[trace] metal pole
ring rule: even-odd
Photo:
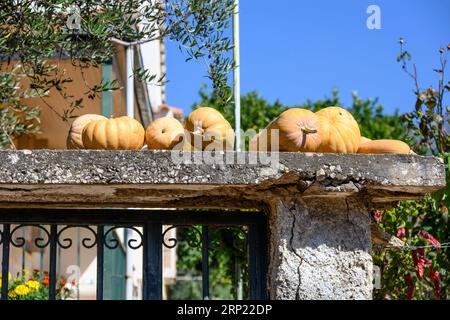
[[[240,132],[241,126],[240,89],[240,65],[239,42],[239,0],[234,0],[235,7],[233,17],[233,34],[234,50],[233,48],[234,59],[236,66],[234,70],[234,77],[233,86],[234,92],[235,114],[235,125],[236,143],[235,147],[236,151],[241,151],[241,137]]]
[[[128,117],[134,118],[134,78],[133,74],[134,58],[134,45],[129,45],[126,50],[126,106],[126,113]]]
[[[128,117],[134,118],[134,78],[133,74],[134,60],[134,46],[130,44],[126,49],[126,103],[126,113]],[[135,254],[131,248],[126,245],[126,300],[133,300],[133,265],[135,261]],[[132,230],[126,229],[126,240],[132,238],[133,234]]]

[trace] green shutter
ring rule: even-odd
[[[113,110],[113,92],[111,91],[103,91],[102,94],[101,103],[102,101],[102,115],[103,115],[109,118],[112,114]],[[111,61],[110,63],[108,63],[102,64],[102,83],[109,82],[113,80],[113,66]]]
[[[126,255],[123,248],[120,244],[116,249],[110,249],[105,246],[104,257],[104,300],[122,300],[126,299]],[[110,239],[114,239],[120,241],[117,237],[114,231],[110,232],[104,242],[112,243]]]

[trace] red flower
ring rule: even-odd
[[[50,278],[46,277],[42,280],[42,284],[45,286],[48,286],[49,284],[49,279]]]
[[[433,283],[434,287],[435,297],[438,299],[440,299],[440,289],[439,276],[439,272],[437,271],[433,271],[432,267],[431,269],[430,267],[429,277],[430,279]]]
[[[60,283],[61,287],[64,287],[66,284],[66,282],[64,278],[61,278]]]
[[[413,298],[414,294],[414,283],[412,277],[408,274],[409,275],[405,275],[404,278],[406,282],[408,287],[407,288],[407,299],[410,300]]]
[[[416,273],[418,279],[422,279],[424,274],[425,268],[425,266],[429,266],[431,269],[432,264],[429,260],[425,258],[425,251],[422,247],[418,249],[412,251],[412,255],[413,261],[417,268]]]
[[[406,233],[406,229],[404,227],[400,227],[399,229],[398,227],[397,233],[397,237],[400,238],[404,237]]]
[[[71,280],[70,284],[73,286],[77,285],[76,284],[76,281],[75,280]]]
[[[382,217],[382,212],[379,210],[372,210],[372,216],[374,220],[378,223],[381,221]]]
[[[427,240],[428,243],[434,246],[440,246],[440,242],[430,234],[428,232],[424,231],[420,231],[418,234],[420,237],[426,240]]]

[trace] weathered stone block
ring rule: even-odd
[[[372,261],[370,253],[371,248],[370,219],[366,208],[353,199],[340,198],[331,201],[311,200],[305,201],[301,199],[291,202],[285,202],[279,201],[272,206],[270,224],[270,253],[269,282],[271,299],[372,299]]]

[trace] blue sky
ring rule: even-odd
[[[341,99],[345,104],[351,102],[351,92],[356,90],[361,98],[379,98],[388,114],[397,108],[404,112],[410,110],[414,105],[413,84],[396,61],[399,50],[398,41],[400,35],[406,39],[407,46],[418,66],[419,80],[424,88],[435,83],[438,75],[431,70],[438,66],[439,48],[450,43],[450,0],[444,0],[347,0],[335,1],[317,0],[313,1],[289,0],[278,1],[260,0],[241,0],[240,14],[241,32],[241,79],[242,93],[256,90],[270,101],[278,100],[289,105],[322,98],[336,88],[340,91]],[[167,102],[171,105],[182,108],[186,115],[195,101],[199,101],[198,92],[202,84],[207,84],[204,67],[196,62],[184,62],[185,58],[180,52],[176,44],[168,42],[167,47]],[[381,30],[370,30],[366,27],[367,7],[373,4],[381,8]]]

